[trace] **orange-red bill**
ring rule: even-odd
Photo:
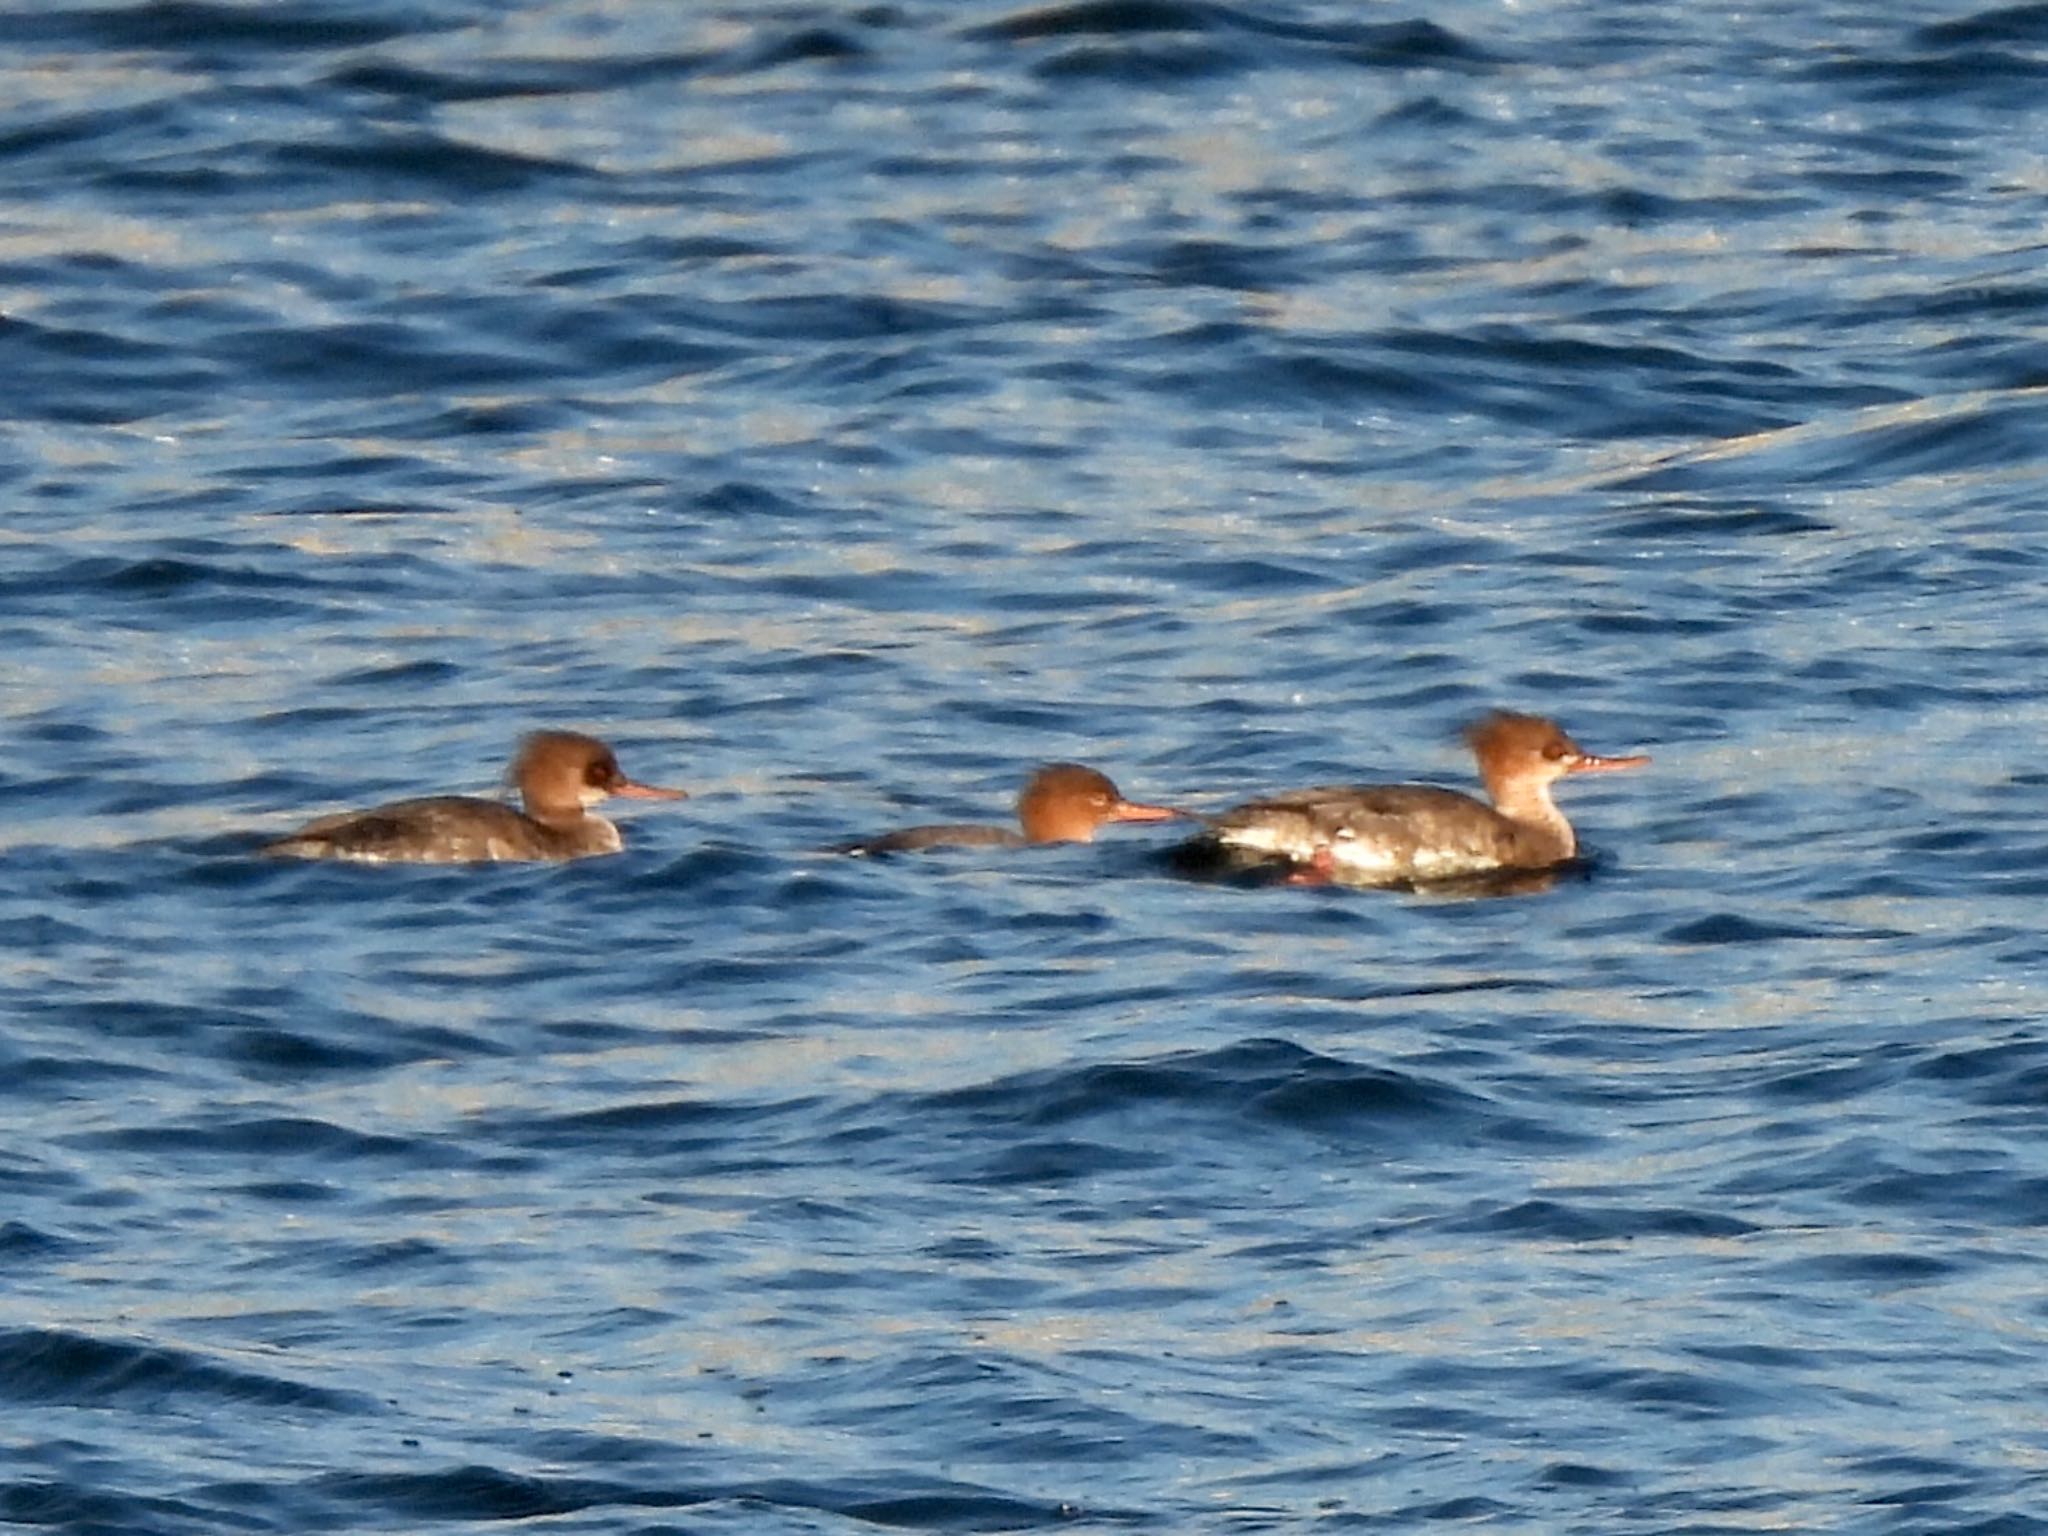
[[[610,793],[629,798],[665,800],[679,800],[688,798],[687,792],[679,789],[652,786],[625,779],[611,788]]]
[[[1112,809],[1110,819],[1121,822],[1155,822],[1173,819],[1192,818],[1193,814],[1176,808],[1123,801],[1118,801]]]
[[[1571,773],[1616,771],[1648,765],[1652,761],[1648,755],[1600,756],[1581,753],[1567,770]]]

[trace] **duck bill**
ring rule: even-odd
[[[1109,819],[1119,822],[1157,822],[1184,818],[1191,819],[1193,814],[1176,808],[1123,801],[1119,801],[1112,809]]]
[[[682,800],[688,798],[687,792],[679,789],[647,785],[629,779],[611,787],[610,794],[627,798],[657,800]]]
[[[1602,772],[1626,770],[1650,764],[1651,759],[1648,755],[1602,756],[1581,753],[1571,764],[1567,771],[1571,773]]]

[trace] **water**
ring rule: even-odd
[[[2048,1530],[2048,1220],[2043,458],[2048,446],[2048,7],[1090,4],[370,4],[10,5],[0,102],[6,758],[0,761],[0,1524],[83,1532],[390,1531],[536,1521],[561,1532],[1422,1530],[2016,1532]],[[1153,828],[1051,851],[835,862],[817,845],[904,822],[1000,816],[1032,763],[1078,757],[1141,798],[1209,804],[1331,778],[1470,779],[1455,729],[1493,704],[1554,712],[1593,750],[1653,752],[1653,769],[1570,787],[1587,867],[1548,891],[1488,901],[1193,883]],[[626,808],[624,856],[560,869],[340,869],[253,860],[252,842],[338,805],[490,786],[518,733],[540,723],[593,729],[688,804]]]

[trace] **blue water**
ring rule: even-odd
[[[37,3],[7,5],[0,63],[0,699],[0,1526],[96,1533],[1109,1531],[2048,1532],[2048,617],[2048,6],[1114,1],[680,5],[652,0]],[[1488,900],[1195,882],[1170,865],[1170,829],[1118,828],[1094,846],[852,862],[813,849],[903,822],[998,818],[1035,762],[1095,762],[1134,797],[1206,805],[1346,777],[1471,782],[1455,731],[1495,704],[1557,714],[1587,746],[1657,762],[1567,789],[1589,858],[1554,888]],[[564,868],[359,869],[263,862],[249,848],[313,814],[406,793],[486,791],[523,730],[589,728],[689,803],[625,808],[626,854]]]

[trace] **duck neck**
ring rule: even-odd
[[[1567,861],[1576,854],[1576,838],[1570,823],[1553,801],[1549,780],[1524,778],[1489,782],[1488,786],[1496,811],[1515,824],[1526,852],[1546,863]]]
[[[553,829],[572,832],[583,826],[590,817],[580,798],[562,799],[538,796],[530,792],[522,791],[521,800],[525,814],[532,820]]]
[[[621,836],[611,820],[578,804],[571,807],[528,807],[529,819],[536,823],[552,846],[560,853],[569,856],[621,851],[623,845]]]
[[[1033,844],[1061,842],[1092,842],[1096,828],[1094,821],[1085,815],[1078,815],[1057,805],[1031,804],[1020,808],[1020,824],[1027,842]]]

